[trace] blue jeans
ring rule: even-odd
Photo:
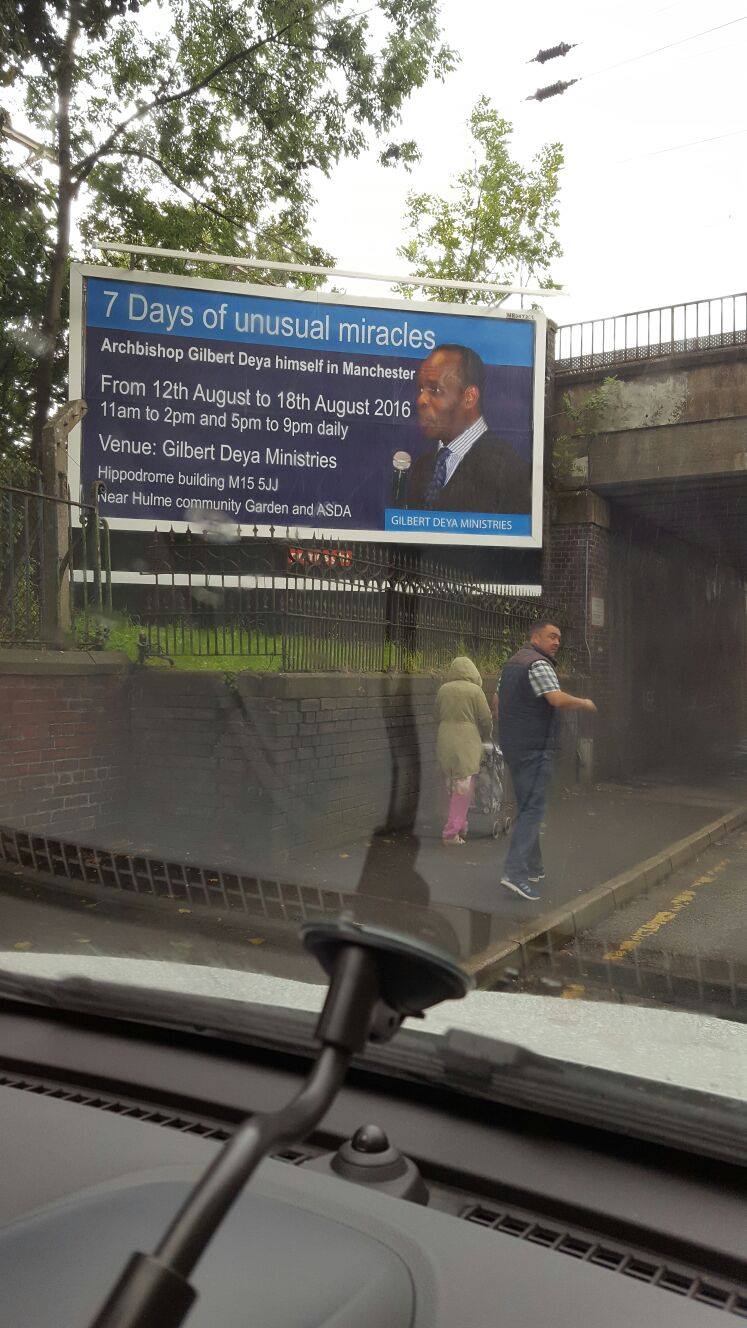
[[[507,760],[512,780],[517,807],[517,816],[502,874],[515,883],[526,883],[529,876],[536,876],[543,871],[542,858],[539,837],[541,823],[544,817],[553,764],[553,752],[540,750],[527,753]]]

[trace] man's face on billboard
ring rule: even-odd
[[[416,405],[420,428],[427,438],[448,443],[457,438],[479,416],[479,392],[476,386],[464,386],[461,359],[458,353],[451,351],[435,351],[421,365],[417,376]]]

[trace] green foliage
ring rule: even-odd
[[[80,650],[93,651],[99,651],[107,649],[122,649],[121,645],[117,643],[116,636],[112,641],[113,625],[104,618],[97,615],[84,612],[75,616],[73,627],[73,638],[75,647]]]
[[[370,9],[356,16],[344,0],[300,7],[294,0],[260,0],[240,5],[231,0],[172,0],[160,11],[171,18],[160,34],[146,38],[141,21],[132,19],[114,24],[106,42],[91,44],[79,63],[74,102],[73,177],[86,183],[95,203],[85,215],[85,238],[91,245],[104,236],[145,243],[251,255],[258,252],[322,264],[330,258],[308,239],[312,171],[328,173],[341,157],[360,154],[372,132],[378,139],[393,130],[405,97],[432,74],[450,68],[451,54],[439,45],[437,21],[430,0],[383,0],[378,6],[377,38],[372,35]],[[382,151],[391,161],[411,156],[412,145],[391,144]],[[33,84],[34,101],[41,89]]]
[[[63,18],[69,7],[65,0],[8,0],[0,0],[0,29],[3,33],[3,43],[0,49],[0,86],[12,85],[16,78],[22,77],[27,62],[33,59],[42,63],[55,61],[59,58],[62,42],[59,20]],[[94,37],[102,35],[111,19],[120,15],[138,10],[138,0],[76,0],[81,25]]]
[[[615,375],[606,377],[599,386],[585,396],[576,405],[568,391],[563,396],[563,415],[569,427],[555,437],[552,453],[552,475],[555,482],[571,477],[574,461],[583,454],[589,439],[598,433],[618,381]]]
[[[58,151],[60,167],[51,215],[38,213],[39,201],[27,196],[20,205],[22,224],[33,237],[42,274],[35,284],[23,283],[22,319],[45,332],[35,379],[34,449],[39,454],[42,426],[55,392],[48,365],[60,353],[59,328],[65,323],[60,293],[69,256],[70,204],[76,204],[85,257],[98,257],[102,239],[328,265],[331,255],[310,240],[314,174],[329,174],[340,158],[357,155],[372,141],[379,142],[381,163],[407,167],[418,156],[414,142],[392,139],[405,99],[431,77],[443,77],[454,64],[454,55],[441,41],[437,9],[431,0],[377,0],[359,11],[343,0],[142,0],[0,0],[0,19],[7,20],[7,46],[0,60],[0,80],[12,83],[41,139]],[[28,363],[21,364],[12,412],[23,431],[29,416]],[[235,275],[222,266],[202,275]],[[314,286],[314,278],[301,278],[296,284]]]
[[[6,456],[0,455],[0,644],[34,643],[40,633],[39,568],[33,529],[38,513],[32,499],[30,509],[26,507],[24,499],[3,489],[3,485],[15,488],[27,488],[31,481],[26,455],[14,453]]]
[[[543,147],[528,170],[512,158],[510,148],[512,126],[482,97],[475,105],[469,121],[473,141],[471,164],[457,175],[449,197],[413,192],[408,196],[406,222],[411,238],[398,250],[415,276],[500,284],[526,284],[529,280],[551,287],[550,266],[562,250],[555,234],[560,219],[557,204],[563,157],[562,145],[555,143]],[[458,296],[446,287],[429,289],[428,298],[451,301],[457,298],[472,304],[495,303],[491,295],[465,292]],[[404,286],[401,291],[410,297],[416,288]]]
[[[172,629],[152,629],[150,645],[154,653],[147,660],[148,665],[161,666],[161,656],[172,656],[175,667],[182,669],[225,672],[231,678],[239,671],[276,672],[281,668],[281,638],[267,638],[264,643],[266,654],[253,651],[240,625],[235,626],[235,636],[243,648],[243,653],[215,653],[217,644],[214,633],[206,629],[188,627],[183,634],[176,623]],[[107,616],[90,610],[75,614],[74,635],[77,648],[88,650],[114,650],[123,652],[135,663],[138,658],[138,640],[143,628],[126,615]]]
[[[0,644],[37,641],[40,629],[39,602],[39,567],[33,530],[38,511],[34,502],[27,508],[23,497],[7,492],[8,488],[36,490],[37,480],[26,451],[14,446],[4,453],[0,445]]]
[[[0,487],[7,486],[15,488],[28,489],[36,491],[38,483],[37,473],[31,463],[28,451],[19,446],[10,446],[5,452],[0,445]],[[0,391],[5,385],[0,381]]]
[[[224,674],[227,687],[237,696],[236,675],[241,672],[279,672],[282,667],[283,640],[280,635],[261,638],[254,632],[248,634],[241,622],[222,624],[217,630],[181,624],[177,618],[173,623],[150,628],[147,633],[151,653],[146,660],[146,666],[160,666],[168,655],[178,669],[220,672]],[[385,673],[436,676],[445,674],[454,656],[469,655],[484,678],[499,674],[506,661],[518,647],[521,637],[507,633],[505,642],[460,642],[450,649],[440,665],[426,661],[426,651],[415,649],[404,649],[392,642],[382,643],[381,668]],[[77,649],[122,651],[135,663],[138,658],[138,640],[143,628],[126,615],[109,616],[90,609],[75,614],[74,637]],[[341,669],[339,646],[332,638],[301,637],[287,640],[292,652],[303,658],[305,670],[355,673],[363,670],[355,663],[353,651]],[[230,653],[233,645],[238,653]]]
[[[586,395],[578,405],[574,405],[570,393],[566,392],[563,397],[563,406],[565,414],[572,425],[571,436],[578,438],[589,438],[599,432],[602,419],[608,407],[611,395],[618,382],[617,375],[611,375],[606,377],[598,387]]]
[[[36,560],[30,559],[18,565],[12,583],[7,583],[6,568],[0,566],[0,645],[34,644],[39,640],[40,626],[40,610],[38,588],[38,566]],[[7,537],[7,526],[3,531],[3,520],[0,516],[0,538]]]
[[[33,402],[33,377],[36,361],[43,344],[40,328],[43,316],[45,282],[51,261],[50,224],[53,202],[51,191],[43,182],[13,170],[4,155],[0,137],[0,231],[3,241],[3,257],[0,266],[0,483],[18,483],[18,475],[5,473],[3,462],[6,457],[12,459],[18,448],[28,441],[28,422]],[[58,398],[62,391],[63,363],[59,354],[53,394]],[[57,349],[62,353],[63,343],[60,337]]]

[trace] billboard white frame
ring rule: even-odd
[[[69,400],[83,397],[85,341],[84,282],[89,277],[220,292],[312,303],[446,314],[463,317],[494,318],[499,321],[533,322],[534,331],[531,534],[496,537],[462,534],[456,538],[448,534],[369,530],[357,530],[302,526],[282,527],[295,539],[319,538],[339,544],[348,541],[423,545],[532,548],[542,548],[545,386],[547,318],[543,310],[513,311],[434,301],[415,301],[302,290],[145,271],[76,263],[70,269]],[[191,526],[187,521],[106,516],[110,529],[151,531],[161,528],[184,532]],[[71,493],[79,494],[81,466],[81,425],[76,426],[68,439],[68,481]],[[250,521],[235,525],[241,535],[278,533],[279,528]]]

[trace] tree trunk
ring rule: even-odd
[[[68,25],[57,69],[57,142],[59,166],[56,240],[48,284],[42,328],[42,351],[34,376],[34,416],[32,426],[32,461],[41,471],[45,446],[43,432],[50,406],[55,355],[61,320],[61,302],[68,258],[72,203],[78,188],[72,180],[70,109],[74,75],[74,52],[80,29],[80,14],[81,0],[70,0]]]

